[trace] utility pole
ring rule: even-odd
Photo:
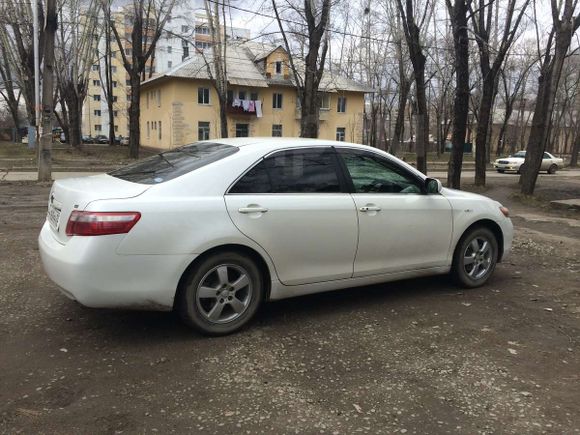
[[[52,159],[52,124],[54,101],[54,97],[53,90],[54,86],[55,38],[58,20],[57,15],[56,0],[47,0],[46,7],[46,18],[44,32],[44,49],[42,103],[42,121],[41,136],[38,157],[38,181],[51,181]]]
[[[39,49],[39,33],[38,0],[33,0],[31,5],[33,14],[33,44],[34,66],[34,78],[35,100],[35,134],[34,141],[31,141],[30,135],[28,143],[29,148],[34,148],[35,145],[38,144],[40,135],[39,132],[41,116],[40,109],[41,104],[40,97],[40,72]]]

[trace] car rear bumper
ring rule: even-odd
[[[159,310],[164,311],[171,310],[179,280],[183,272],[195,257],[194,255],[119,255],[114,252],[124,235],[89,237],[73,237],[64,245],[56,240],[48,223],[45,223],[39,235],[39,249],[43,266],[50,279],[58,285],[66,296],[77,301],[83,305],[96,308],[118,308]]]

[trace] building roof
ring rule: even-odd
[[[296,82],[293,76],[267,77],[263,67],[260,62],[280,47],[285,51],[283,47],[252,41],[229,43],[226,50],[226,72],[229,84],[233,85],[262,88],[274,85],[296,87]],[[203,79],[208,80],[215,76],[215,71],[212,49],[202,51],[194,51],[191,57],[173,68],[144,82],[149,83],[165,78]],[[351,79],[325,71],[320,84],[320,90],[324,92],[350,91],[355,92],[373,92],[373,90]],[[295,65],[298,71],[304,71],[304,61],[295,59]]]

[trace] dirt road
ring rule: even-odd
[[[236,335],[220,338],[203,338],[184,327],[169,313],[124,312],[86,309],[63,297],[40,269],[36,238],[44,217],[48,185],[0,183],[0,271],[0,433],[406,433],[578,433],[580,429],[580,222],[577,215],[557,214],[512,200],[513,178],[496,178],[485,193],[506,203],[515,215],[516,237],[512,258],[499,266],[491,282],[483,288],[462,292],[444,277],[413,280],[293,299],[266,305],[251,327]],[[540,178],[541,195],[580,196],[580,178]]]

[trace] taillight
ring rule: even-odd
[[[139,220],[142,215],[138,212],[102,212],[80,211],[73,211],[71,214],[67,224],[66,231],[67,236],[95,236],[128,233]]]

